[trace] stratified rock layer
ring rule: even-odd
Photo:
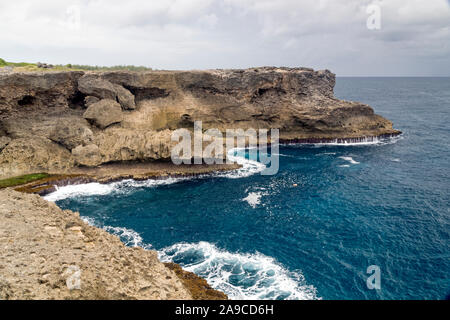
[[[171,134],[177,128],[192,128],[195,120],[203,121],[203,129],[216,128],[223,132],[228,128],[279,128],[281,141],[308,142],[318,142],[333,139],[345,140],[398,134],[390,121],[376,114],[368,105],[336,99],[333,94],[335,75],[328,70],[320,71],[304,68],[285,68],[263,67],[242,70],[169,71],[87,73],[81,72],[14,73],[0,75],[0,175],[6,177],[18,174],[40,171],[68,171],[76,165],[95,166],[103,163],[135,160],[144,161],[169,159],[172,145]],[[89,154],[96,154],[93,160],[85,159]],[[20,155],[21,149],[27,150],[25,155]]]

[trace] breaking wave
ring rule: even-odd
[[[251,192],[249,193],[248,193],[247,197],[243,198],[242,200],[247,202],[252,208],[256,208],[261,202],[261,198],[263,195],[263,193],[261,192]]]
[[[245,155],[245,151],[249,149],[240,149],[236,148],[230,150],[227,155],[229,160],[238,164],[242,166],[241,168],[227,172],[224,172],[213,174],[213,176],[224,177],[233,179],[247,177],[263,171],[266,167],[265,165],[259,162],[254,159],[248,159]]]
[[[352,157],[348,156],[340,156],[339,158],[343,160],[347,161],[352,164],[359,164],[360,162],[355,161]]]
[[[114,235],[118,236],[125,245],[133,247],[141,247],[145,249],[150,249],[151,245],[148,244],[144,244],[143,240],[139,233],[131,229],[120,227],[104,226],[102,229]]]
[[[60,187],[56,186],[56,191],[55,191],[45,196],[44,195],[44,199],[55,202],[61,200],[72,197],[83,196],[106,195],[114,191],[114,184],[89,183],[86,184],[70,185]]]
[[[133,188],[154,187],[172,184],[189,179],[188,177],[182,177],[180,178],[152,179],[139,181],[131,179],[123,180],[122,181],[105,184],[99,183],[91,183],[56,187],[56,191],[44,196],[44,199],[54,202],[68,198],[84,196],[106,195],[114,192],[119,193],[124,193]]]
[[[138,180],[128,179],[116,182],[105,184],[95,182],[83,184],[62,186],[60,187],[56,186],[56,191],[44,196],[44,199],[54,202],[68,198],[86,196],[106,195],[115,192],[120,193],[124,193],[134,188],[149,188],[164,185],[168,185],[183,181],[195,179],[215,177],[223,177],[233,179],[247,177],[260,172],[266,168],[265,165],[255,160],[248,159],[243,155],[235,154],[245,150],[232,149],[228,154],[228,159],[241,165],[242,167],[238,169],[230,171],[205,174],[192,177],[172,177],[161,179],[156,179]]]
[[[282,145],[293,146],[297,146],[312,145],[316,147],[327,146],[356,146],[379,145],[384,145],[391,144],[395,143],[404,138],[403,133],[398,135],[385,137],[378,137],[372,136],[350,139],[335,139],[327,141],[321,142],[300,142],[302,143],[295,142],[291,142],[285,143]]]
[[[174,262],[180,264],[184,270],[194,273],[205,279],[215,289],[225,292],[231,299],[252,300],[256,299],[273,300],[281,299],[294,300],[307,300],[320,299],[314,286],[306,284],[304,277],[300,271],[292,272],[288,270],[273,258],[259,253],[252,254],[238,253],[233,253],[218,248],[213,244],[205,242],[197,243],[178,243],[158,251],[159,259],[163,262]],[[139,233],[131,229],[122,227],[102,226],[90,217],[81,217],[85,222],[93,226],[99,227],[108,232],[119,237],[127,246],[136,247],[141,247],[145,249],[153,249],[151,244],[145,243]]]
[[[307,284],[301,272],[292,272],[288,270],[271,257],[258,253],[253,254],[235,253],[219,249],[213,244],[205,242],[197,243],[179,243],[160,250],[159,255],[160,260],[164,262],[174,262],[179,264],[186,270],[194,273],[206,279],[213,288],[223,291],[232,299],[240,299],[247,300],[251,299],[266,300],[288,299],[293,300],[305,300],[318,299],[316,289],[312,286]]]

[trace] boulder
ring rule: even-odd
[[[100,99],[109,99],[116,100],[116,89],[114,85],[108,81],[104,80],[88,74],[83,76],[78,79],[78,90],[84,94],[96,97]]]
[[[116,101],[109,99],[103,99],[98,102],[91,104],[83,115],[84,118],[100,128],[103,129],[115,123],[120,123],[123,118],[121,107]]]
[[[85,106],[88,107],[92,104],[97,102],[101,100],[100,99],[96,97],[92,96],[86,96],[84,100]]]
[[[56,123],[55,127],[51,133],[49,139],[65,147],[70,150],[74,148],[79,145],[86,145],[92,143],[93,139],[93,132],[89,129],[88,124],[85,120],[81,119],[61,119]]]
[[[93,75],[83,75],[78,81],[78,87],[79,91],[89,96],[95,97],[99,99],[108,99],[115,100],[119,102],[123,109],[128,110],[136,109],[134,96],[131,92],[120,85],[111,83],[107,80],[102,79],[97,77]],[[92,100],[92,98],[89,98],[89,102],[85,100],[87,106]]]
[[[86,146],[79,145],[81,146],[78,146],[72,150],[72,154],[74,158],[76,164],[86,166],[96,166],[102,163],[102,158],[98,146],[94,144],[90,144]]]
[[[133,110],[136,108],[135,99],[134,95],[131,92],[120,85],[114,84],[114,88],[116,89],[117,99],[123,109],[128,110]]]

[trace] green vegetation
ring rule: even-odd
[[[34,63],[20,62],[16,63],[12,62],[8,62],[0,58],[0,67],[10,66],[16,68],[18,68],[17,71],[101,71],[146,71],[153,69],[148,67],[142,66],[126,65],[110,66],[101,66],[79,65],[74,64],[58,65],[54,65],[53,68],[40,68]]]
[[[70,64],[63,66],[61,65],[55,66],[70,69],[78,70],[95,71],[143,71],[152,70],[152,68],[150,68],[143,66],[126,65],[110,66],[111,67],[103,66],[97,66],[81,65]]]
[[[20,176],[2,180],[0,180],[0,188],[12,187],[24,184],[38,180],[50,177],[50,175],[46,173],[34,173],[36,174],[32,174],[24,175]]]
[[[35,66],[36,64],[29,63],[25,62],[20,62],[16,63],[12,62],[8,62],[1,58],[0,59],[0,66],[5,66],[20,67]]]

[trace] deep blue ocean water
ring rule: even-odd
[[[174,261],[206,278],[216,288],[223,290],[233,298],[278,299],[442,299],[450,293],[450,78],[337,78],[335,93],[338,98],[363,102],[372,106],[376,112],[393,121],[394,127],[404,132],[401,138],[375,144],[338,146],[328,145],[301,145],[280,147],[280,172],[273,176],[264,176],[242,172],[233,175],[151,182],[123,182],[105,186],[94,184],[62,188],[50,197],[61,207],[79,211],[89,222],[120,236],[129,245],[139,245],[159,251],[161,259]],[[381,289],[369,290],[366,284],[367,268],[370,264],[379,266],[381,273]]]

